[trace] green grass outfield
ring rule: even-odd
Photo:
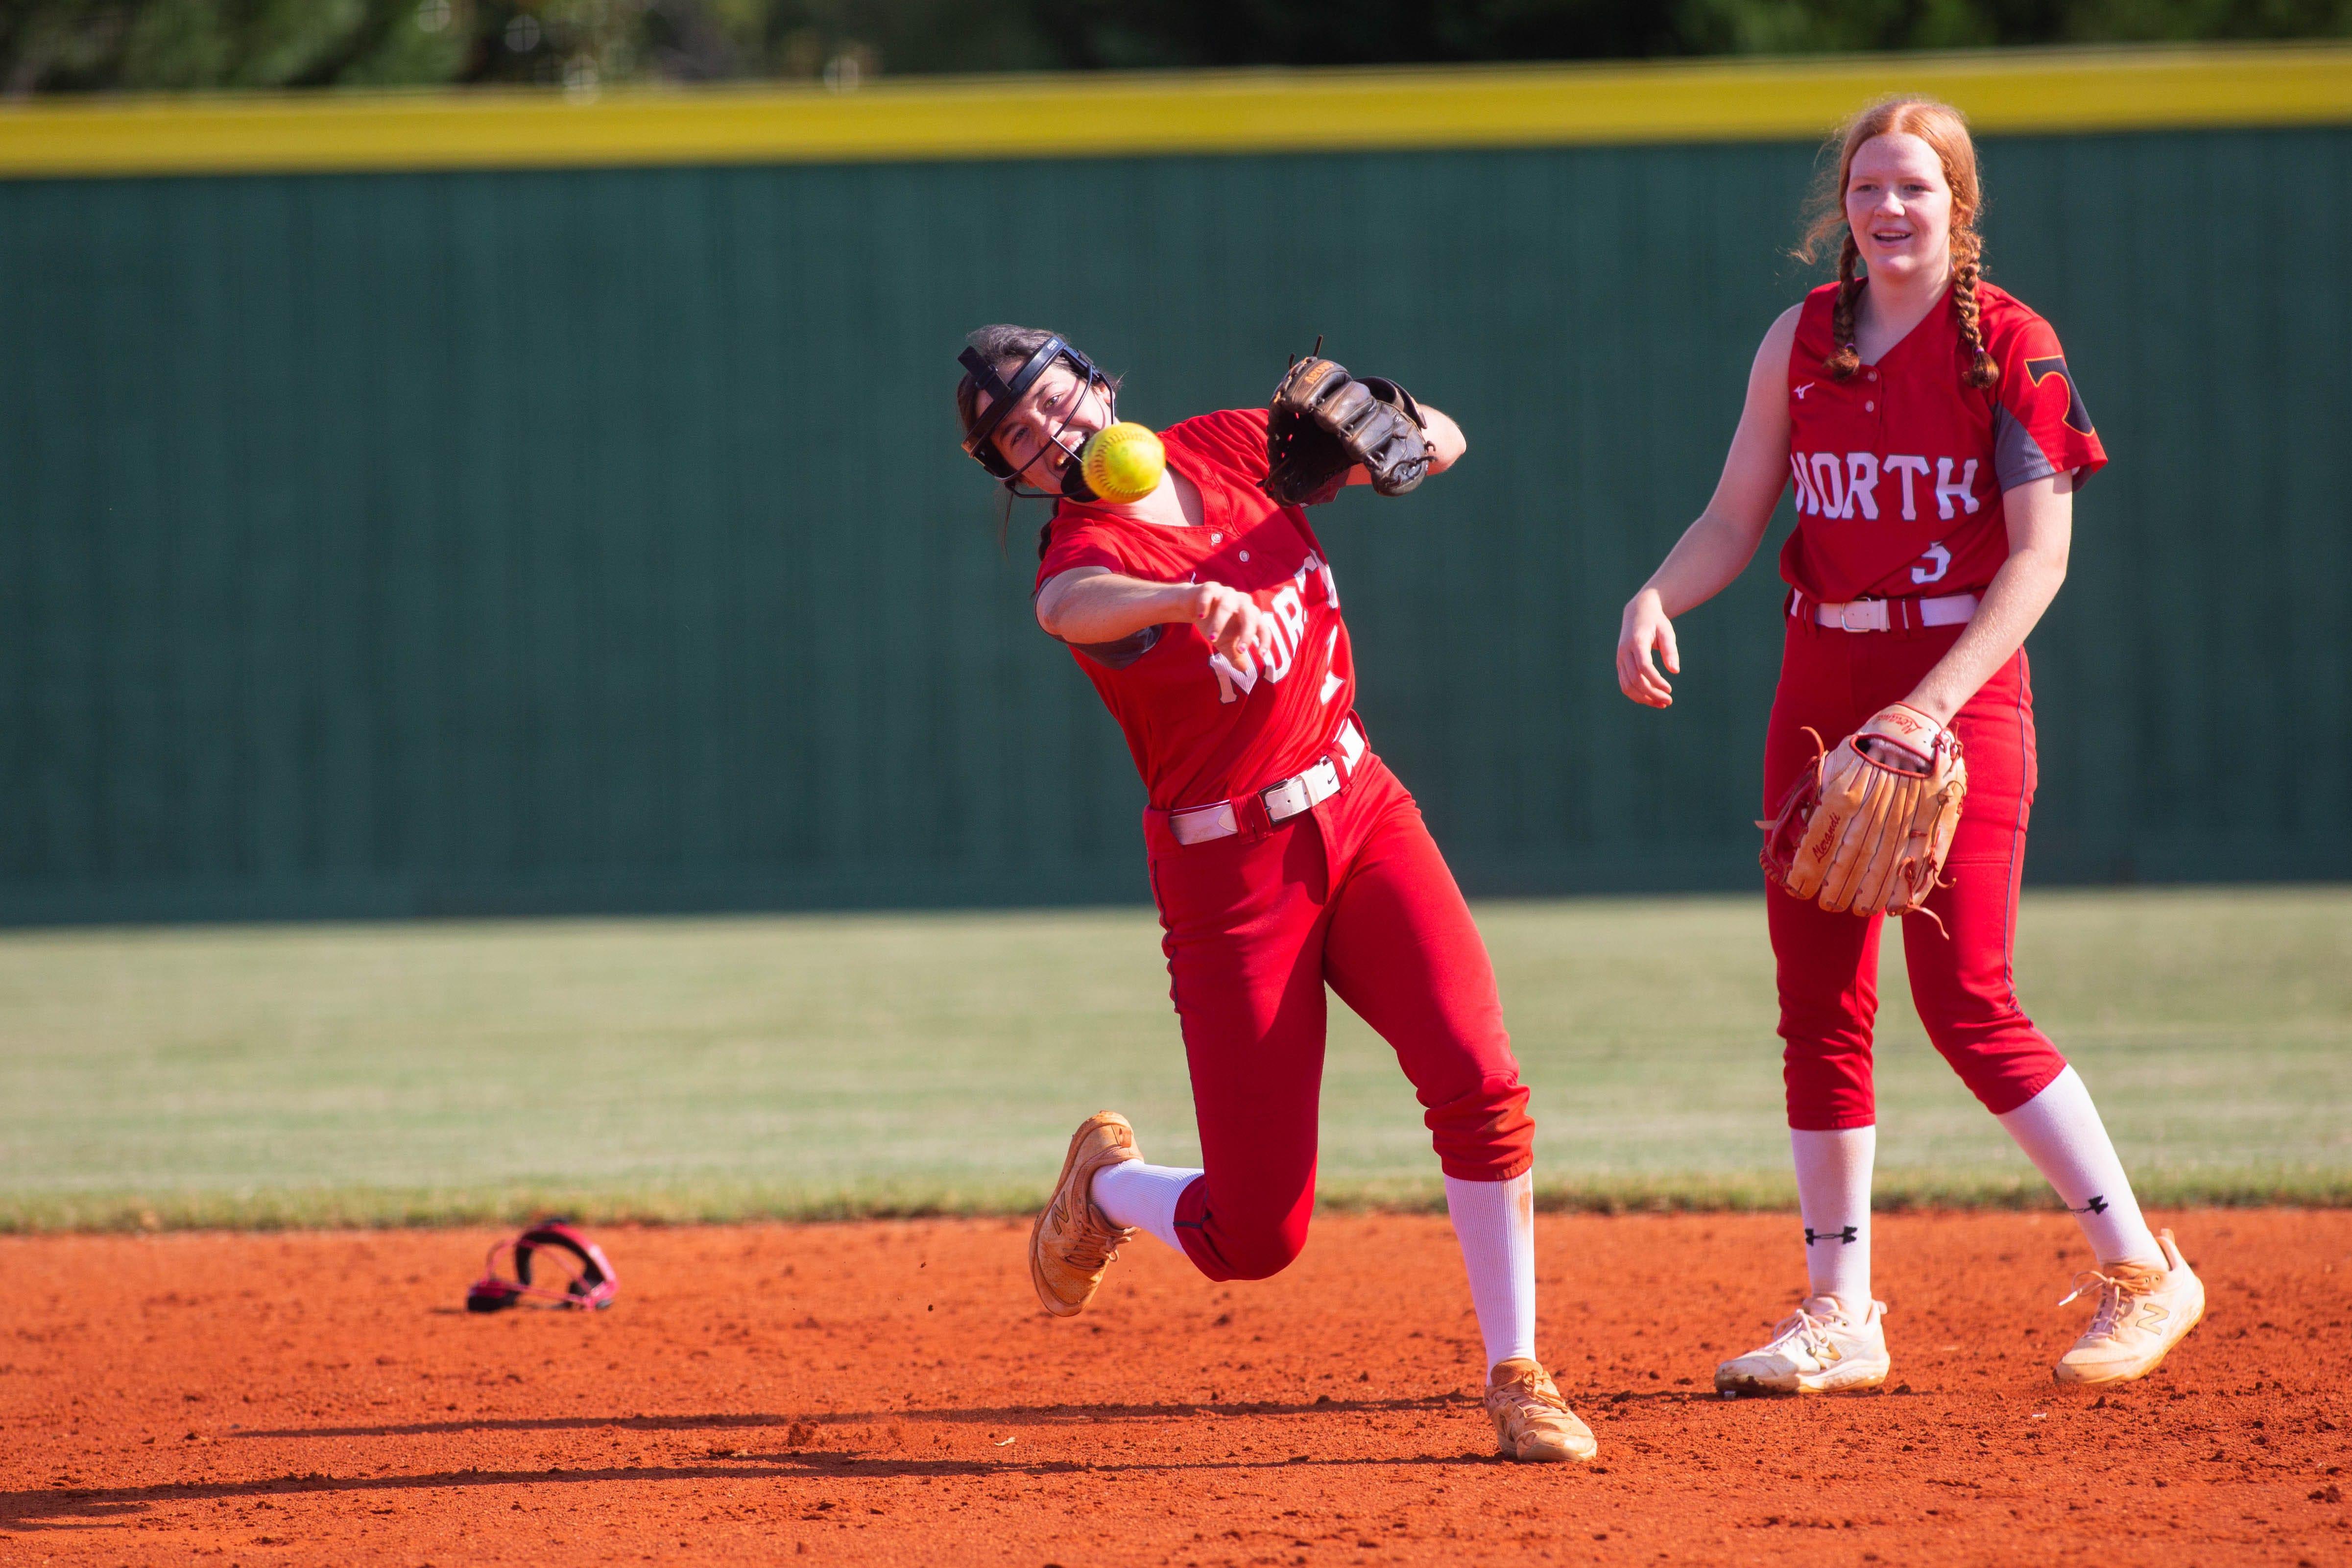
[[[0,1227],[443,1222],[563,1209],[584,1218],[706,1219],[1021,1209],[1041,1195],[1075,1121],[1103,1105],[1129,1111],[1151,1158],[1181,1164],[1196,1152],[1179,1040],[1150,911],[1146,910],[14,932],[0,935]],[[2035,892],[2026,899],[2018,963],[2023,998],[2088,1079],[2145,1196],[2154,1201],[2352,1203],[2352,889]],[[1486,903],[1479,908],[1538,1120],[1538,1187],[1553,1205],[1754,1206],[1790,1203],[1770,972],[1759,897]],[[1889,938],[1880,1048],[1881,1197],[1886,1204],[2048,1202],[2032,1171],[1924,1042]],[[1325,1096],[1324,1194],[1329,1203],[1429,1204],[1439,1189],[1414,1101],[1386,1048],[1337,1003]]]

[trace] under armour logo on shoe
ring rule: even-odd
[[[1823,1231],[1818,1232],[1807,1227],[1804,1232],[1806,1245],[1810,1246],[1819,1241],[1835,1241],[1845,1244],[1858,1243],[1858,1226],[1847,1226],[1837,1231]]]
[[[2105,1213],[2110,1206],[2102,1195],[2093,1195],[2083,1208],[2069,1208],[2067,1212],[2079,1215],[2084,1214],[2098,1215]]]

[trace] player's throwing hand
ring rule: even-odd
[[[1205,639],[1230,663],[1253,675],[1261,663],[1271,662],[1276,655],[1272,618],[1249,594],[1214,583],[1199,585],[1194,592],[1195,607],[1192,616]]]

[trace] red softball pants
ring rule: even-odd
[[[1339,795],[1276,826],[1249,797],[1239,835],[1185,846],[1173,839],[1163,813],[1145,813],[1151,877],[1189,1067],[1206,1172],[1181,1194],[1175,1222],[1189,1258],[1211,1279],[1264,1279],[1286,1268],[1303,1248],[1314,1200],[1328,984],[1389,1043],[1417,1094],[1444,1173],[1468,1181],[1507,1181],[1532,1167],[1533,1123],[1505,1029],[1490,960],[1461,895],[1411,795],[1377,758],[1366,753]]]
[[[2064,1059],[2018,1006],[2011,962],[2019,889],[2036,763],[2029,670],[2022,648],[1991,677],[1954,719],[1968,771],[1968,791],[1940,888],[1925,903],[1943,926],[1917,912],[1905,917],[1904,951],[1914,1001],[1932,1043],[1990,1112],[2002,1115],[2033,1098],[2064,1068]],[[1823,1131],[1871,1125],[1875,1120],[1871,1058],[1882,917],[1832,913],[1768,884],[1769,925],[1777,967],[1789,1124],[1795,1130]],[[1902,700],[1959,637],[1960,626],[1853,634],[1790,618],[1766,745],[1763,815],[1769,816],[1817,752],[1807,725],[1832,746],[1887,704]]]

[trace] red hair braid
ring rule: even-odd
[[[1832,307],[1832,353],[1822,362],[1822,371],[1832,380],[1843,382],[1856,374],[1862,364],[1855,342],[1857,307],[1864,280],[1855,273],[1860,251],[1850,233],[1843,240],[1838,261],[1838,289]]]

